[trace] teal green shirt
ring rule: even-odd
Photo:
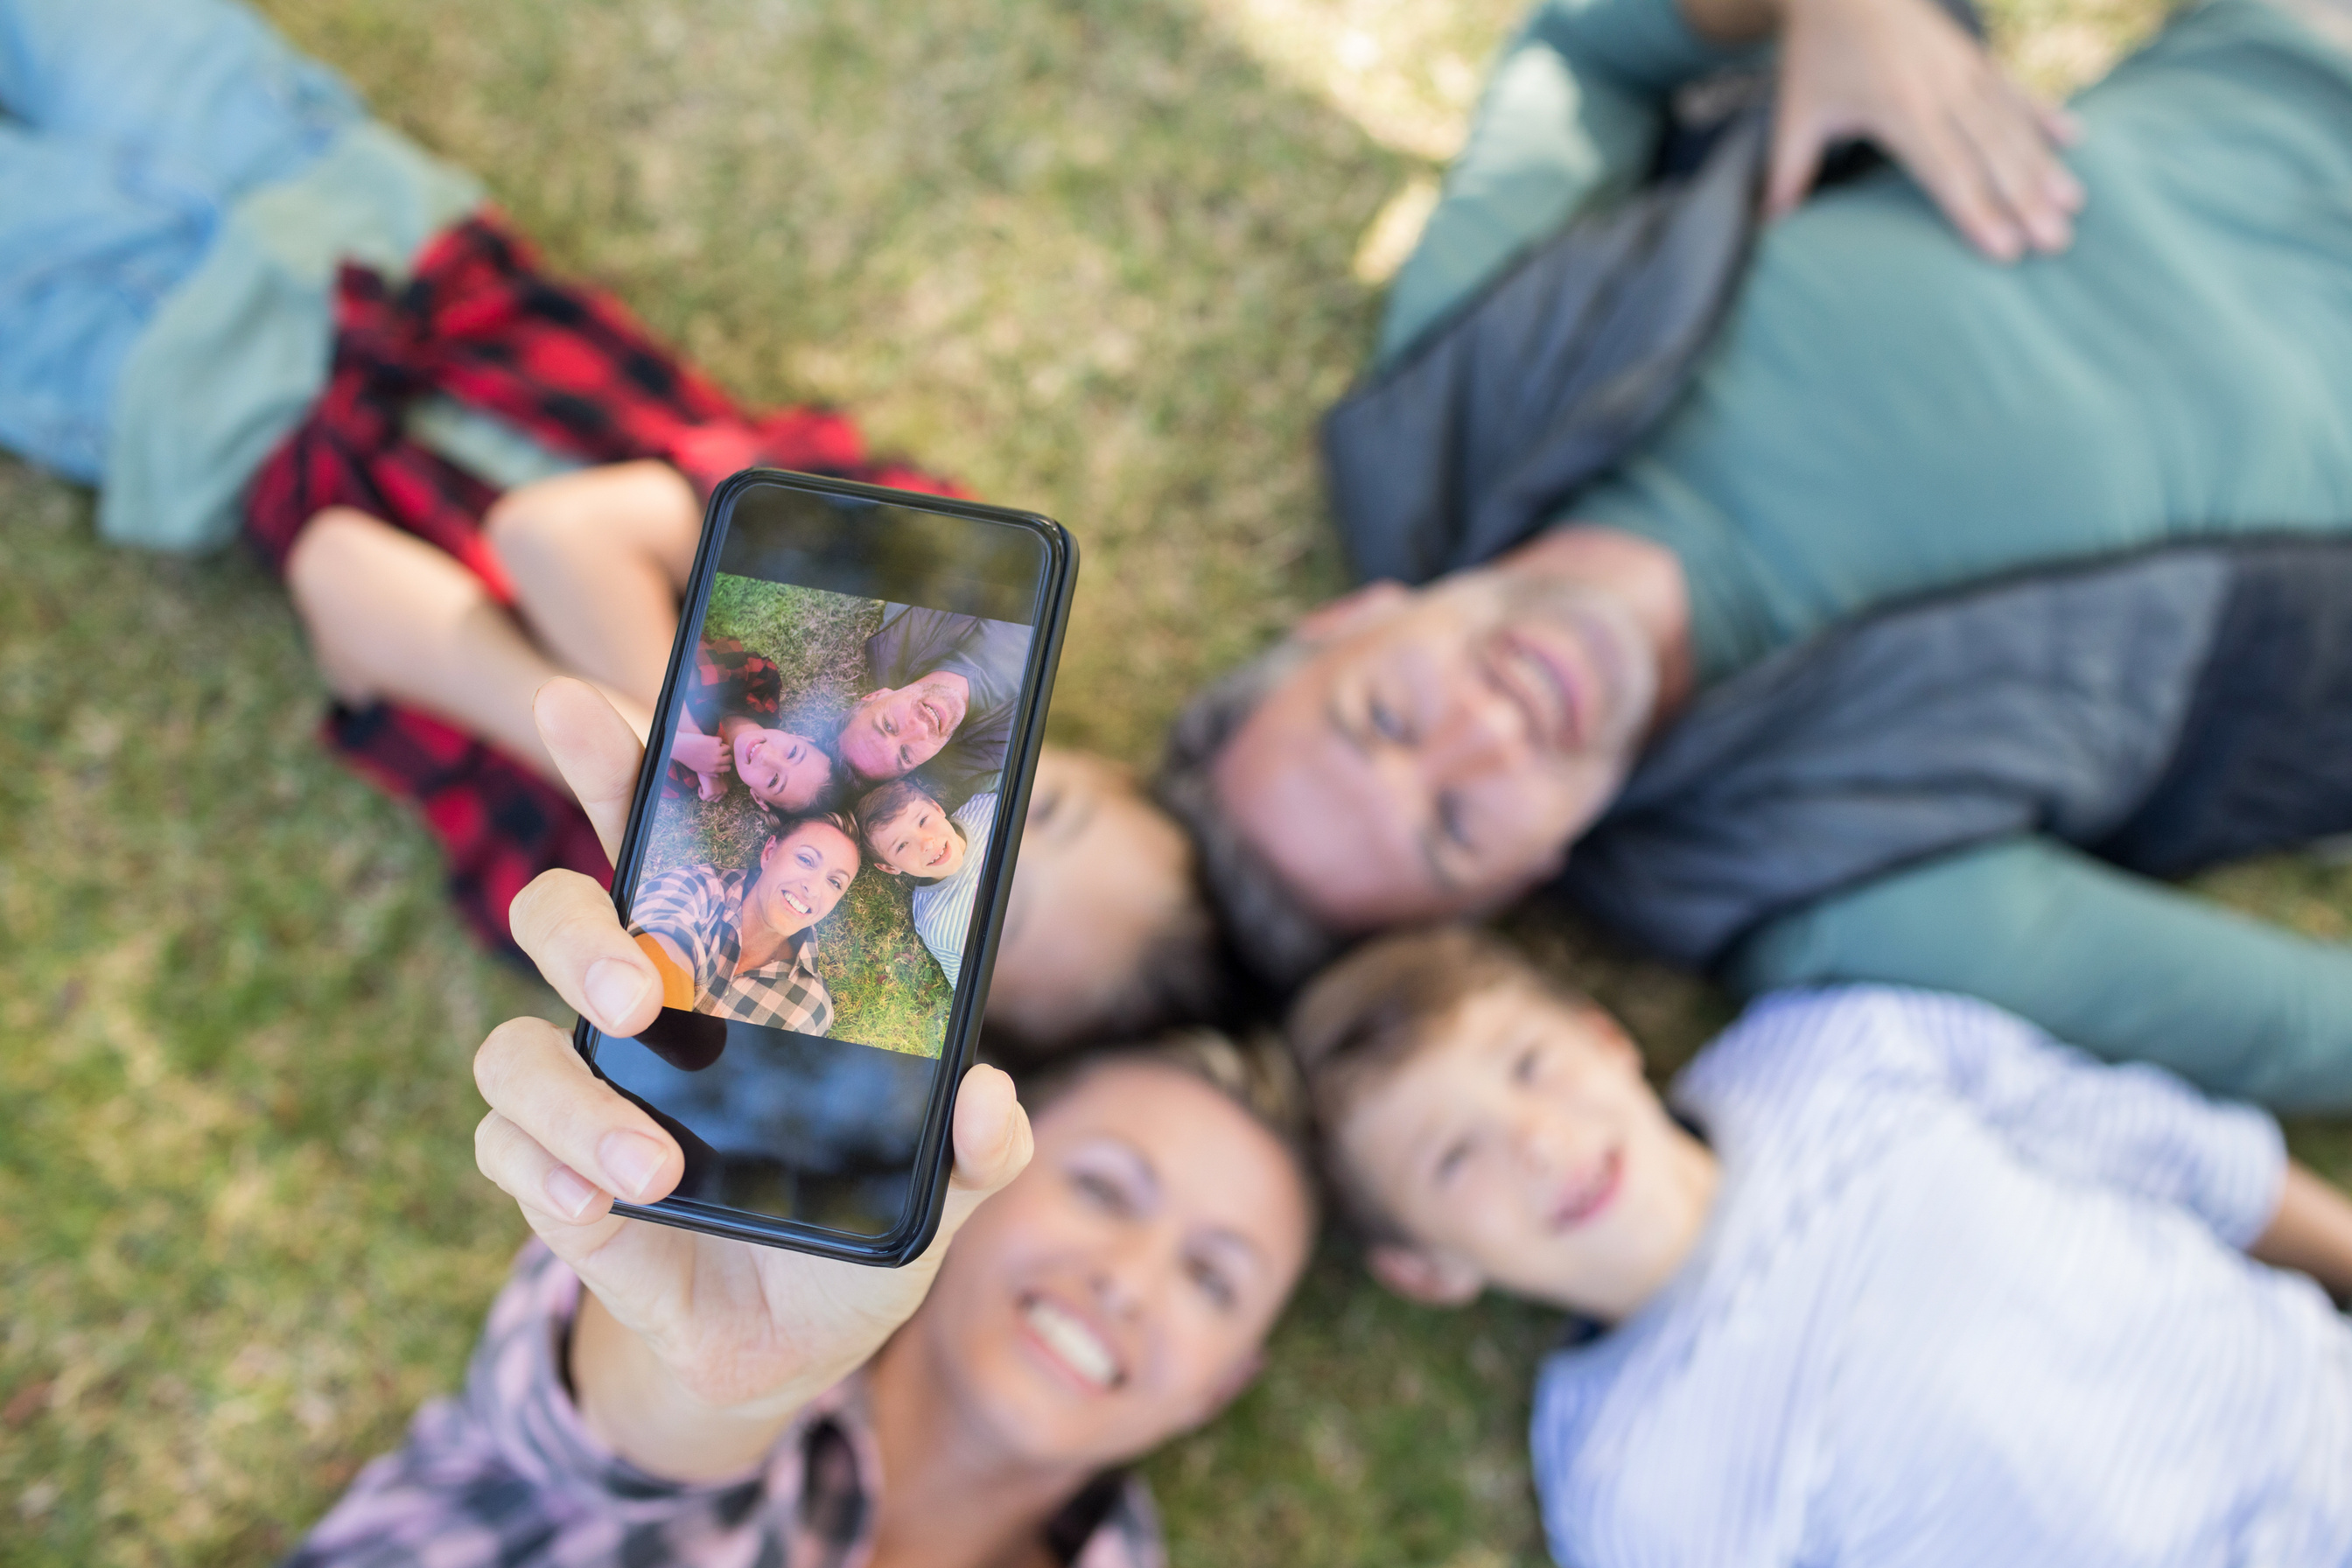
[[[1675,551],[1688,577],[1701,678],[1714,680],[1874,605],[2025,567],[2217,531],[2352,528],[2352,60],[2257,0],[2210,0],[2075,100],[2085,136],[2067,158],[2089,194],[2069,251],[2002,267],[1976,255],[1902,173],[1889,169],[1825,194],[1765,232],[1724,327],[1682,404],[1619,469],[1576,501],[1571,516],[1650,537]],[[2352,952],[2294,939],[2042,841],[1991,846],[1822,901],[1756,934],[1727,974],[1738,989],[1857,978],[1945,986],[1987,995],[2094,1049],[2166,1061],[2210,1087],[2287,1104],[2352,1105]],[[1719,60],[1687,33],[1669,0],[1552,0],[1507,54],[1422,247],[1398,279],[1382,342],[1392,353],[1560,220],[1629,186],[1655,147],[1665,91]]]

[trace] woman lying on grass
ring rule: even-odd
[[[974,1067],[955,1108],[955,1175],[938,1239],[918,1263],[898,1270],[854,1267],[612,1216],[613,1198],[653,1202],[680,1179],[681,1152],[654,1121],[591,1075],[556,1026],[525,1018],[502,1026],[480,1047],[475,1075],[492,1108],[478,1133],[478,1160],[539,1233],[492,1311],[464,1397],[426,1406],[403,1450],[369,1467],[290,1561],[299,1566],[428,1562],[448,1568],[517,1562],[865,1563],[882,1568],[1126,1567],[1163,1562],[1150,1500],[1120,1467],[1213,1415],[1245,1385],[1305,1258],[1313,1225],[1311,1188],[1291,1146],[1238,1097],[1231,1052],[1128,1051],[1076,1063],[1033,1100],[1034,1128],[1001,1072]],[[558,870],[538,879],[516,905],[516,935],[563,997],[614,1034],[635,1034],[652,1020],[660,986],[593,881]],[[540,699],[549,745],[609,844],[618,837],[637,763],[637,747],[617,714],[578,682],[556,682]]]
[[[811,1035],[828,1034],[835,1008],[821,972],[815,928],[834,910],[862,867],[855,822],[835,813],[790,820],[764,840],[751,864],[731,872],[708,864],[680,867],[645,879],[633,901],[630,931],[659,973],[664,1006]]]
[[[447,855],[453,897],[485,942],[507,947],[510,900],[540,871],[560,865],[602,879],[610,868],[531,727],[530,695],[558,674],[591,680],[644,732],[659,690],[709,487],[753,462],[936,491],[945,481],[867,457],[850,421],[810,409],[751,416],[665,349],[609,297],[547,277],[473,179],[371,119],[345,85],[233,0],[0,1],[0,445],[100,490],[100,531],[122,542],[190,551],[243,537],[284,574],[336,704],[328,741],[381,786],[416,804]],[[1045,871],[1055,897],[1029,901],[1034,940],[997,974],[991,1016],[1041,1044],[1205,1010],[1212,1004],[1213,930],[1193,887],[1187,841],[1113,771],[1095,770],[1094,786],[1125,793],[1090,832],[1118,836],[1146,883],[1087,878],[1096,854]],[[791,813],[821,805],[832,760],[776,726],[711,726],[698,720],[682,761],[701,794],[737,782]],[[1089,954],[1083,972],[1057,961],[1065,949]]]

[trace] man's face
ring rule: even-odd
[[[1425,1258],[1440,1258],[1463,1292],[1485,1284],[1614,1321],[1636,1310],[1670,1279],[1701,1229],[1713,1194],[1712,1168],[1645,1082],[1637,1048],[1604,1012],[1571,1005],[1527,984],[1496,986],[1464,1002],[1435,1039],[1371,1087],[1341,1117],[1334,1136],[1341,1156]],[[1375,1252],[1374,1268],[1391,1279],[1395,1269]]]
[[[1489,569],[1458,574],[1418,592],[1379,584],[1309,620],[1313,652],[1247,719],[1213,763],[1213,783],[1241,833],[1319,917],[1349,931],[1488,908],[1558,870],[1570,841],[1599,815],[1623,779],[1655,709],[1658,658],[1622,600],[1599,588],[1526,573]]]
[[[860,775],[875,782],[900,777],[937,755],[964,719],[969,691],[959,682],[926,677],[903,688],[877,689],[866,695],[843,725],[836,742],[843,759]]]

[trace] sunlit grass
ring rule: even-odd
[[[1431,180],[1516,5],[1427,0],[935,0],[919,6],[804,0],[274,0],[269,12],[413,134],[477,170],[557,267],[601,280],[748,401],[825,398],[853,408],[875,437],[992,500],[1059,516],[1083,542],[1083,580],[1054,716],[1055,737],[1146,763],[1182,695],[1341,583],[1312,460],[1312,421],[1356,372],[1375,316],[1366,251],[1410,242],[1397,197]],[[471,950],[444,905],[428,839],[315,744],[320,694],[278,589],[242,558],[165,562],[99,549],[77,492],[0,462],[0,1563],[255,1563],[286,1548],[428,1393],[451,1388],[521,1226],[472,1171],[470,1050],[492,1022],[523,1009],[562,1016],[551,994]],[[1449,1316],[1409,1309],[1365,1285],[1336,1247],[1317,1267],[1256,1389],[1222,1423],[1152,1463],[1181,1564],[1496,1564],[1540,1560],[1522,1451],[1528,1374],[1554,1327],[1543,1314],[1499,1303]],[[1538,920],[1528,930],[1675,1062],[1724,1015],[1704,988]],[[2044,89],[2063,89],[2154,14],[2132,0],[2011,0],[1997,33]],[[2220,896],[2338,939],[2352,921],[2352,871],[2287,860],[2215,879]],[[2344,1134],[2310,1130],[2297,1146],[2352,1175]]]

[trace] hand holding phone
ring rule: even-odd
[[[587,1070],[663,1131],[684,1162],[656,1203],[622,1195],[621,1214],[846,1260],[898,1267],[925,1252],[949,1190],[954,1099],[979,1031],[1076,571],[1076,545],[1052,520],[964,500],[769,470],[746,470],[713,491],[643,766],[626,791],[627,819],[614,857],[613,899],[632,944],[629,972],[659,977],[660,1010],[623,1026],[586,1005],[573,1044]]]
[[[537,1018],[502,1024],[478,1049],[475,1077],[491,1108],[476,1134],[481,1172],[516,1199],[535,1232],[578,1273],[591,1293],[573,1334],[572,1376],[581,1408],[596,1432],[639,1468],[682,1480],[721,1479],[758,1460],[802,1405],[869,1358],[921,1302],[950,1240],[978,1205],[1017,1175],[1030,1155],[1028,1124],[1004,1074],[979,1066],[966,1073],[952,1118],[953,1172],[936,1237],[910,1267],[886,1270],[660,1226],[630,1223],[611,1212],[615,1196],[643,1205],[665,1196],[684,1170],[679,1146],[652,1118],[591,1072],[564,1030]],[[624,930],[604,889],[561,870],[538,878],[517,901],[511,923],[518,941],[563,998],[614,1035],[631,1035],[651,1022],[662,992],[654,968]],[[610,850],[617,845],[635,784],[641,747],[602,695],[581,681],[558,680],[541,692],[536,708],[542,737]]]

